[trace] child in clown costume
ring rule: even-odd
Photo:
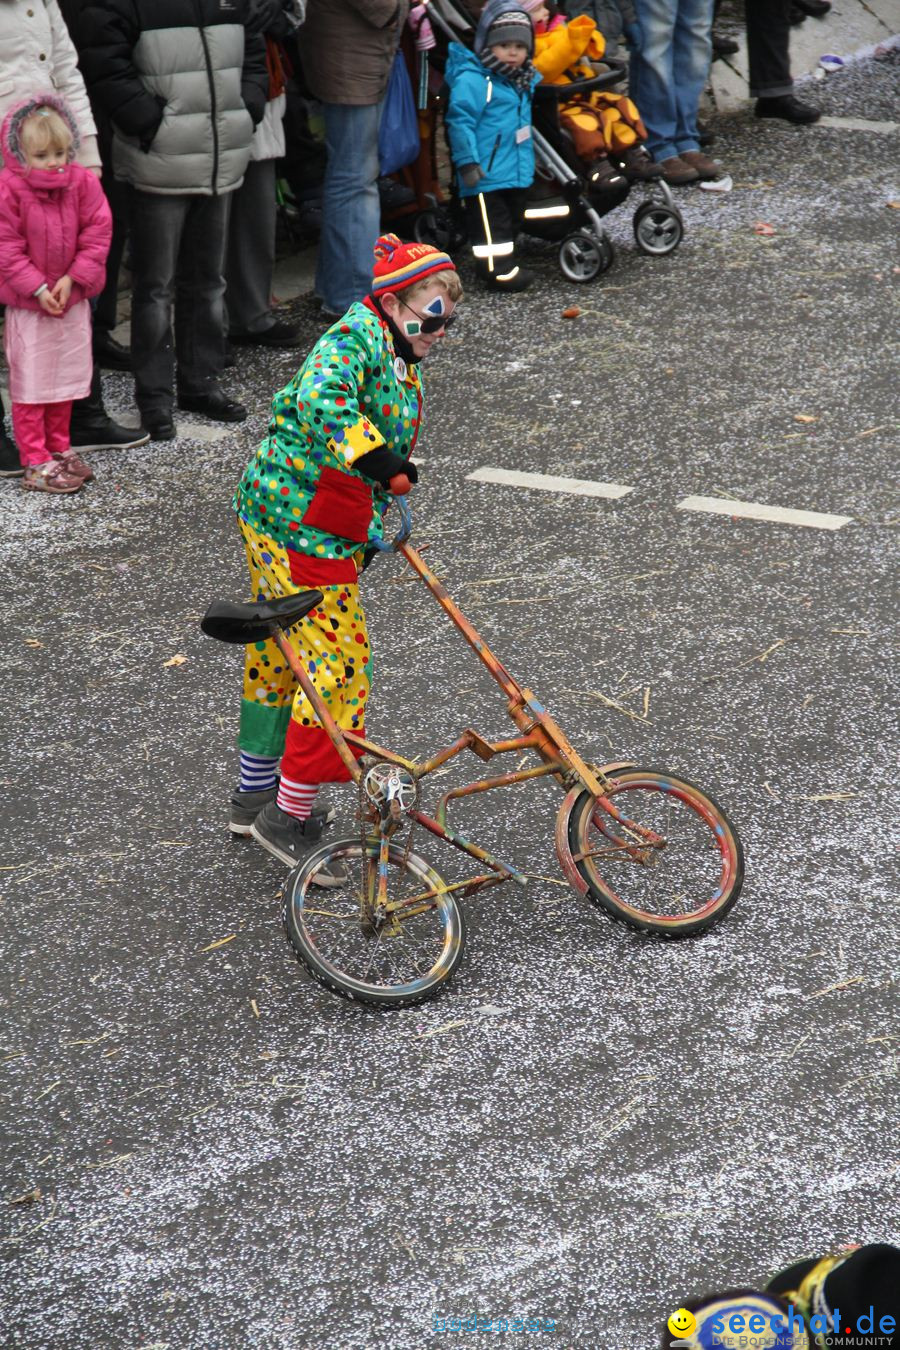
[[[404,495],[418,479],[410,461],[422,422],[423,390],[418,364],[449,325],[463,289],[448,255],[426,244],[405,245],[393,234],[376,241],[372,293],[354,305],[321,336],[295,377],[274,397],[268,433],[241,478],[234,501],[256,599],[268,599],[306,589],[319,589],[325,598],[289,636],[339,726],[363,736],[366,704],[371,684],[371,655],[357,583],[368,545],[383,535],[382,518],[392,495]],[[230,830],[250,837],[290,867],[318,843],[327,812],[313,808],[320,783],[346,781],[350,775],[274,643],[262,641],[247,648],[239,736],[241,780],[231,799]],[[319,885],[338,885],[344,881],[333,864],[316,875]]]

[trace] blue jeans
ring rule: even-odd
[[[378,131],[384,101],[375,105],[363,106],[323,103],[327,155],[327,166],[323,186],[322,206],[323,218],[316,273],[315,286],[324,308],[339,314],[370,291],[374,261],[373,248],[380,231],[380,202],[377,184],[379,173]]]
[[[699,102],[710,68],[713,0],[635,0],[637,16],[644,33],[643,51],[631,55],[630,93],[648,130],[647,148],[657,162],[699,148],[697,117]]]
[[[142,413],[172,410],[177,356],[177,381],[180,394],[203,395],[217,386],[224,360],[225,318],[223,274],[228,210],[228,196],[150,193],[132,189],[131,245],[133,280],[131,323],[131,348],[137,405]],[[171,326],[174,303],[174,344]]]

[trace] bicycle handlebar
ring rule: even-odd
[[[400,513],[400,529],[394,538],[390,541],[383,539],[372,540],[372,546],[381,551],[389,551],[394,550],[409,539],[412,531],[412,512],[406,496],[394,496],[393,501],[397,506]]]

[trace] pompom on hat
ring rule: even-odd
[[[397,235],[390,233],[378,238],[374,246],[375,263],[373,273],[372,294],[378,296],[390,291],[396,293],[436,273],[446,270],[456,271],[455,265],[449,255],[428,244],[417,243],[404,244]]]

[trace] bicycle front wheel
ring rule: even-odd
[[[595,798],[585,791],[576,798],[568,815],[567,838],[577,874],[587,886],[589,897],[612,916],[639,930],[675,937],[699,933],[719,922],[735,904],[743,883],[744,866],[741,842],[722,808],[696,785],[661,771],[636,768],[611,777],[606,794]]]
[[[379,854],[377,841],[363,849],[359,839],[329,842],[314,853],[290,875],[285,886],[284,925],[295,954],[313,978],[333,992],[353,1001],[381,1007],[405,1007],[433,998],[445,986],[462,958],[465,937],[464,916],[442,878],[420,857],[395,844],[390,846],[386,905],[383,913],[372,903],[376,895]],[[319,868],[330,863],[340,864],[348,879],[343,886],[318,889],[312,879]]]

